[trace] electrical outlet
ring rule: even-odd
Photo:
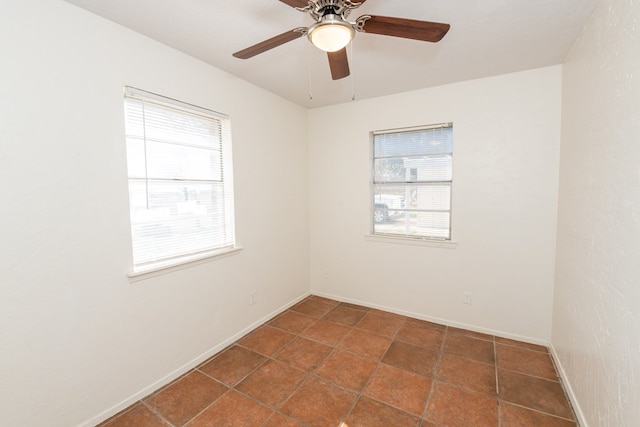
[[[470,292],[465,292],[464,291],[462,300],[463,304],[471,305],[472,303],[472,293]]]
[[[253,290],[249,292],[249,304],[251,305],[255,304],[256,300],[256,290]]]

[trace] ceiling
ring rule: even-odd
[[[599,0],[368,0],[348,17],[352,21],[364,14],[389,16],[447,23],[452,24],[449,33],[438,44],[358,32],[348,51],[351,75],[341,80],[331,80],[326,53],[317,50],[304,36],[247,60],[232,58],[232,53],[297,27],[306,27],[314,23],[310,16],[276,0],[65,0],[181,51],[307,108],[324,106],[444,84],[553,65],[561,63]]]

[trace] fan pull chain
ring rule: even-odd
[[[311,54],[311,50],[308,46],[307,51],[308,75],[308,96],[310,100],[313,100],[312,87],[312,70],[311,61],[312,63]]]
[[[356,101],[355,88],[355,72],[352,71],[351,74],[352,95],[352,101]],[[354,64],[355,64],[353,50],[353,46],[355,42],[355,38],[354,37],[351,41],[350,46],[350,52],[351,56],[350,61],[352,65],[351,64],[352,69]]]

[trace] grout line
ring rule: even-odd
[[[556,377],[556,379],[552,379],[540,376],[525,372],[507,368],[501,367],[496,369],[498,370],[498,369],[526,376],[548,381],[557,383],[561,383],[560,377]]]
[[[417,415],[386,401],[382,401],[371,396],[365,395],[366,397],[382,404],[398,410],[412,417],[417,417],[419,421],[419,425],[422,425],[424,418],[423,418],[427,404],[428,398],[431,392],[435,379],[434,374],[438,367],[434,365],[434,371],[430,377],[410,371],[408,370],[384,363],[383,360],[390,349],[393,342],[397,341],[418,347],[424,349],[435,349],[432,347],[427,347],[405,342],[399,339],[398,335],[403,326],[408,323],[408,317],[404,316],[403,321],[394,334],[389,345],[379,360],[376,368],[369,378],[366,385],[363,387],[362,392],[363,396],[364,391],[377,371],[379,370],[382,365],[405,371],[409,374],[429,379],[431,383],[429,393],[425,401],[424,407],[421,414]],[[445,339],[441,344],[441,349],[442,347]]]
[[[346,426],[346,421],[349,417],[362,397],[365,396],[370,399],[371,397],[365,395],[364,392],[375,374],[379,369],[383,359],[389,350],[399,331],[406,320],[405,316],[400,324],[394,333],[390,343],[386,350],[377,362],[375,369],[371,373],[360,390],[358,391],[355,399],[348,411],[346,413],[342,421]],[[407,412],[385,402],[379,402],[386,405],[402,411],[408,414]],[[352,332],[356,327],[366,316],[365,314],[352,328]],[[363,356],[353,352],[348,352],[355,355]],[[341,343],[349,334],[348,334],[339,342]],[[378,401],[378,400],[372,398],[373,400]],[[338,350],[337,346],[335,350]]]
[[[437,373],[439,369],[442,358],[444,351],[445,344],[448,338],[449,334],[449,326],[445,326],[444,335],[440,348],[437,361],[433,371],[432,376],[431,386],[425,402],[421,418],[421,424],[423,420],[427,420],[428,407],[434,391],[437,380]]]
[[[267,418],[261,426],[266,426],[269,422],[276,414],[281,416],[297,424],[304,426],[301,421],[298,420],[290,416],[283,413],[279,410],[277,410]]]
[[[494,370],[495,376],[496,392],[496,396],[500,397],[499,396],[500,392],[499,385],[498,370],[498,366],[497,345],[494,339]]]
[[[144,406],[163,421],[167,423],[170,427],[176,427],[176,426],[163,416],[160,412],[150,405],[145,402],[141,400],[140,403]]]
[[[298,385],[283,401],[280,405],[280,407],[276,409],[276,412],[290,419],[294,420],[298,423],[302,423],[302,422],[288,415],[281,412],[281,408],[285,406],[288,401],[299,391],[302,387],[314,374],[310,371],[309,372],[305,372],[305,376]],[[315,371],[317,367],[312,370]],[[267,419],[265,422],[269,420]]]
[[[295,333],[284,330],[295,336],[290,341],[271,355],[266,357],[275,362],[281,363],[305,373],[304,377],[298,385],[280,405],[281,409],[293,397],[306,382],[312,378],[316,378],[350,393],[355,391],[316,374],[316,372],[326,360],[338,351],[345,351],[338,347],[355,328],[355,326],[345,325],[345,324],[325,319],[323,318],[340,304],[336,304],[333,308],[319,318],[302,313],[296,312],[296,313],[305,315],[314,318],[314,322],[299,332]],[[305,339],[331,348],[331,351],[310,370],[303,370],[289,363],[275,359],[275,357],[291,344],[297,338]],[[329,344],[322,342],[310,337],[303,336],[302,333],[321,320],[323,320],[349,328],[351,330],[334,345]],[[268,407],[277,413],[287,418],[297,421],[300,421],[282,413],[279,408],[273,407],[252,397],[253,396],[246,396],[258,403]],[[346,418],[351,413],[362,392],[358,393],[351,407],[346,414]],[[266,423],[273,415],[272,415],[264,422]],[[349,352],[351,354],[362,356],[355,353]],[[317,302],[325,304],[322,300]],[[236,391],[245,395],[237,389]]]
[[[126,408],[110,417],[97,425],[96,427],[108,427],[111,423],[112,425],[114,421],[130,412],[139,404],[143,404],[141,400],[138,400]]]
[[[340,425],[344,425],[360,400],[363,396],[389,407],[393,408],[413,417],[417,416],[395,406],[388,402],[383,402],[373,397],[366,395],[364,392],[376,373],[384,363],[382,361],[392,345],[404,323],[406,322],[406,316],[402,316],[402,320],[396,329],[392,337],[384,336],[373,333],[371,334],[378,336],[391,339],[389,345],[385,351],[376,362],[376,366],[367,379],[361,389],[357,392],[356,397],[348,411],[346,413]],[[359,357],[363,357],[372,360],[376,360],[368,356],[353,352],[346,349],[339,349],[337,346],[345,340],[345,339],[351,332],[349,334],[345,335],[336,346],[335,350],[344,351]],[[350,389],[334,382],[321,377],[323,380],[328,381],[332,384],[344,390],[352,391]],[[366,315],[365,314],[357,323],[351,327],[351,331],[358,329],[364,332],[369,332],[356,327]],[[418,416],[419,422],[422,421],[420,416]],[[373,312],[372,316],[376,316]]]
[[[498,396],[499,401],[500,401],[529,410],[542,414],[576,423],[577,427],[579,424],[571,401],[567,396],[561,380],[557,381],[551,380],[547,378],[537,376],[528,374],[523,372],[502,368],[498,368],[500,369],[496,369],[496,374],[500,370],[506,371],[525,376],[555,383],[558,383],[561,387],[563,392],[563,396],[568,404],[570,410],[573,415],[574,419],[565,418],[559,415],[553,414],[525,405],[516,403],[502,398]]]
[[[267,362],[269,356],[264,355],[255,351],[242,346],[238,344],[238,347],[240,347],[253,352],[265,358],[266,359],[259,363],[256,367],[251,370],[245,375],[236,381],[233,385],[229,385],[212,376],[205,372],[198,369],[198,373],[199,372],[212,379],[216,381],[229,389],[233,389],[245,379],[254,372]]]
[[[501,401],[502,401],[510,405],[525,409],[534,412],[551,417],[566,421],[573,422],[577,425],[577,420],[564,417],[546,412],[520,404],[501,399]]]
[[[176,427],[180,427],[188,425],[189,423],[199,416],[204,412],[214,405],[217,402],[224,396],[228,394],[231,390],[231,388],[227,387],[229,389],[226,391],[203,409],[199,412],[195,414],[192,418],[188,420],[181,426],[174,426]],[[173,426],[172,424],[169,425]]]
[[[548,354],[550,353],[548,348],[541,345],[538,346],[545,348],[543,349],[545,350],[540,350],[531,348],[526,346],[519,345],[515,343],[499,342],[496,341],[495,344],[498,346],[505,346],[515,348],[521,350],[534,352],[539,353]]]
[[[497,402],[497,417],[498,427],[502,427],[501,404],[499,383],[498,372],[498,361],[497,344],[494,336],[493,344],[494,360],[495,389]]]

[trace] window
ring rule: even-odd
[[[127,86],[125,90],[125,118],[131,227],[135,273],[190,260],[235,247],[230,126],[227,116]]]
[[[373,132],[373,168],[372,199],[373,235],[379,235],[446,240],[451,240],[452,141],[453,137],[452,123],[415,128]]]

